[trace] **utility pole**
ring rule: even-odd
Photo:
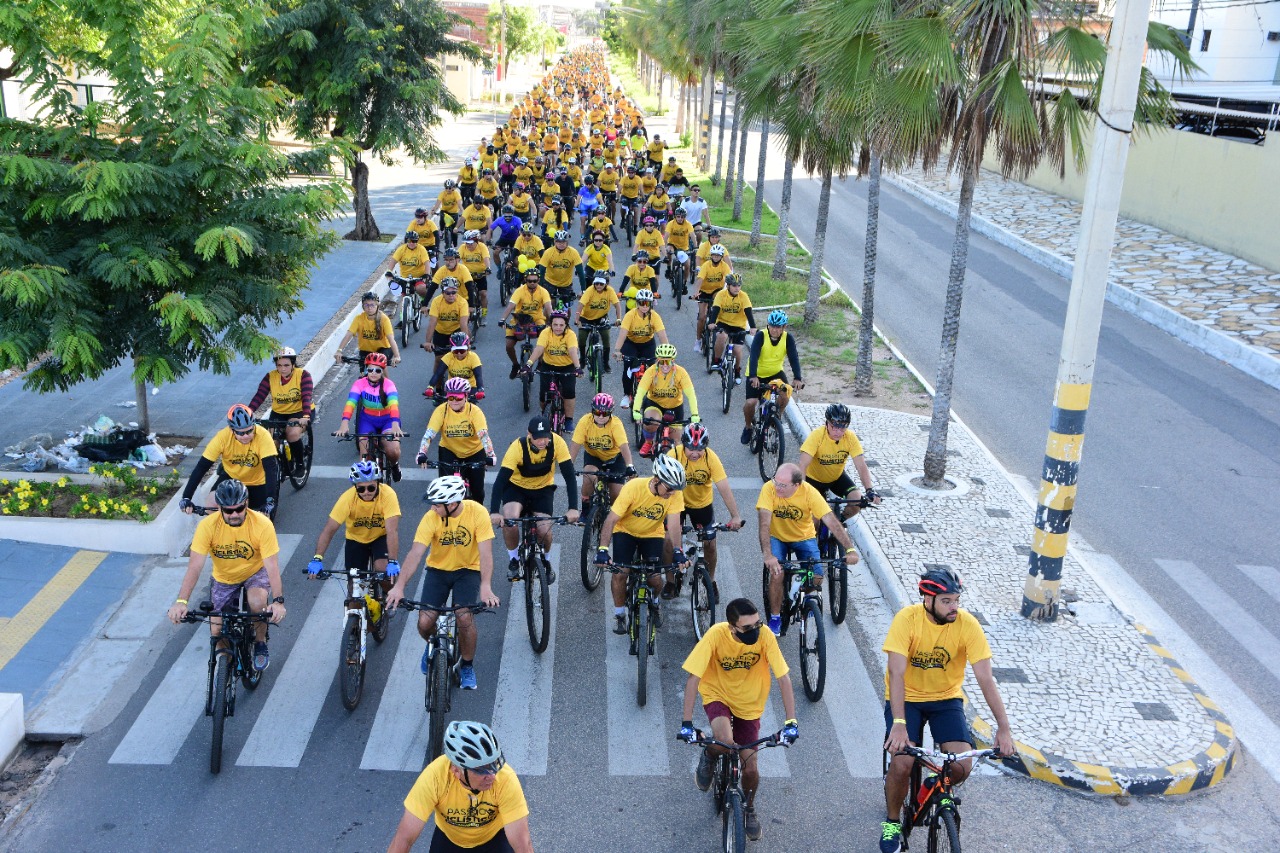
[[[1199,4],[1199,0],[1192,0],[1190,10],[1189,21],[1186,36],[1186,45],[1190,50],[1191,46],[1191,42],[1194,37],[1195,26]]]
[[[1046,621],[1057,619],[1063,561],[1067,551],[1071,517],[1075,502],[1079,467],[1114,238],[1136,104],[1148,22],[1150,0],[1119,0],[1111,30],[1083,203],[1083,212],[1068,304],[1044,464],[1035,519],[1033,540],[1021,611],[1024,617]]]
[[[501,15],[500,20],[499,57],[497,79],[500,83],[505,81],[505,66],[506,62],[505,39],[507,15],[507,8],[505,0],[501,1],[500,8]]]

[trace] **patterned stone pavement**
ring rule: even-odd
[[[1280,360],[1280,273],[1134,220],[1123,218],[1118,220],[1111,281],[1160,304],[1193,321],[1258,348]],[[1081,203],[1001,177],[999,173],[984,170],[975,190],[973,213],[1071,264],[1076,250],[1081,212]],[[892,175],[892,180],[956,203],[960,184],[939,168],[927,173],[916,167]]]

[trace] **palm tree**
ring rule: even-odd
[[[750,245],[753,249],[758,246],[761,238],[762,218],[764,195],[764,185],[766,174],[766,157],[768,149],[768,140],[770,129],[770,122],[767,116],[763,119],[759,147],[758,165],[753,214],[753,221],[750,236]]]
[[[789,219],[795,159],[787,155],[785,160],[780,202],[778,213],[778,232],[775,244],[775,255],[774,262],[771,272],[771,279],[778,281],[785,280],[787,272],[786,260],[789,243]]]

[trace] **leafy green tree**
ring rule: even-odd
[[[346,239],[375,240],[381,235],[368,202],[368,166],[362,155],[368,151],[387,166],[394,163],[394,154],[399,148],[420,164],[445,159],[432,134],[441,123],[440,111],[461,115],[465,108],[446,87],[441,61],[452,55],[479,62],[481,54],[474,45],[448,39],[449,31],[462,18],[447,11],[435,0],[269,0],[273,10],[262,36],[246,51],[250,79],[281,86],[293,94],[289,122],[297,136],[313,141],[329,137],[348,141],[356,225]]]
[[[539,25],[535,10],[530,7],[508,5],[504,4],[502,8],[492,9],[486,18],[487,36],[489,43],[495,46],[503,44],[506,52],[502,59],[502,74],[505,79],[512,58],[534,54],[542,49],[543,42],[537,30]],[[503,26],[504,12],[505,10],[505,31]]]
[[[33,0],[0,9],[0,42],[11,46],[17,76],[44,107],[36,121],[0,120],[0,368],[26,368],[25,386],[42,392],[63,391],[127,362],[145,403],[145,383],[169,383],[195,367],[225,374],[238,356],[261,361],[277,344],[262,329],[299,308],[309,268],[333,243],[317,222],[333,216],[347,200],[342,185],[326,179],[297,182],[291,177],[325,165],[329,149],[289,155],[270,145],[263,132],[285,113],[279,91],[244,86],[235,50],[262,22],[260,7],[227,1],[206,3],[166,22],[174,34],[151,47],[139,34],[161,8],[148,0]],[[116,82],[112,96],[76,106],[66,68],[96,68]],[[45,27],[64,13],[80,21],[81,37],[68,40],[57,26]]]

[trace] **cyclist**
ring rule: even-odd
[[[524,225],[532,220],[531,206],[532,202],[531,196],[528,200],[530,207],[526,209],[523,215],[518,215],[515,205],[511,203],[503,207],[503,215],[491,223],[489,237],[494,250],[512,247],[520,237]]]
[[[550,202],[550,207],[542,216],[542,232],[541,236],[544,241],[550,242],[556,233],[563,232],[567,233],[567,229],[572,225],[572,218],[569,212],[564,210],[561,195],[552,195]]]
[[[427,325],[422,348],[435,354],[433,372],[439,368],[441,357],[451,349],[451,335],[460,331],[467,335],[469,329],[470,309],[466,300],[459,295],[459,282],[457,278],[447,277],[441,282],[441,292],[432,299],[430,305],[426,307]]]
[[[304,369],[297,369],[297,352],[289,347],[283,347],[274,356],[275,369],[265,375],[247,408],[256,412],[267,399],[271,399],[271,409],[265,419],[269,425],[283,429],[293,463],[301,466],[304,454],[302,439],[312,415],[312,403],[313,383],[310,373]],[[291,420],[298,421],[296,425],[289,424]],[[284,470],[283,475],[287,476],[290,472]]]
[[[673,565],[685,565],[687,561],[681,549],[681,532],[680,515],[684,508],[683,493],[686,483],[684,468],[674,459],[663,454],[653,461],[653,475],[647,479],[632,479],[622,487],[603,523],[595,563],[603,565],[610,562],[610,543],[613,551],[613,562],[621,564],[654,563],[654,572],[646,579],[655,594],[652,605],[656,625],[661,626],[661,615],[657,603],[662,587],[661,562],[665,549],[670,549]],[[626,591],[628,573],[614,573],[611,583],[615,621],[614,634],[627,634]]]
[[[745,445],[750,443],[752,424],[758,401],[764,389],[775,379],[787,382],[787,377],[782,368],[784,357],[789,364],[794,375],[793,390],[801,390],[804,386],[801,376],[800,364],[795,342],[786,329],[789,316],[780,309],[775,309],[766,317],[766,335],[757,334],[753,337],[749,353],[748,379],[743,410],[745,426],[740,438],[740,443]],[[790,399],[790,393],[784,389],[778,396],[779,414],[785,411]]]
[[[524,340],[528,332],[522,327],[531,326],[540,331],[552,309],[551,297],[546,288],[542,287],[540,283],[541,277],[536,269],[529,269],[524,276],[524,286],[515,289],[501,319],[504,326],[514,317],[515,325],[506,327],[506,351],[511,364],[510,379],[516,379],[520,369],[515,347],[517,340]]]
[[[646,288],[635,292],[635,307],[625,313],[620,325],[620,333],[613,349],[613,358],[623,362],[625,368],[630,361],[632,365],[651,364],[656,354],[657,343],[667,344],[668,340],[662,318],[652,308],[654,293]],[[632,368],[624,369],[622,381],[624,390],[623,409],[632,408],[635,380],[632,375]]]
[[[460,230],[465,234],[473,231],[486,233],[496,213],[488,207],[482,197],[477,195],[462,212],[460,222]]]
[[[419,235],[419,242],[427,251],[430,257],[434,259],[437,243],[438,224],[430,218],[426,209],[420,207],[415,210],[414,217],[406,227],[406,232],[413,231]]]
[[[598,228],[591,233],[591,240],[583,254],[583,262],[579,269],[582,288],[585,294],[589,280],[600,274],[604,274],[611,277],[615,273],[611,248],[607,245],[604,230]]]
[[[750,298],[743,290],[741,276],[734,272],[725,276],[725,286],[715,296],[707,316],[707,322],[718,329],[715,336],[713,369],[720,369],[725,347],[731,345],[735,347],[735,384],[741,384],[742,367],[745,361],[745,344],[748,334],[754,333],[756,324]]]
[[[568,305],[574,298],[573,285],[578,269],[582,263],[582,258],[577,249],[569,245],[569,233],[565,229],[555,232],[553,245],[545,250],[539,261],[539,269],[544,278],[547,290],[561,305]]]
[[[482,175],[477,184],[477,193],[478,199],[488,206],[491,213],[497,213],[498,199],[500,192],[499,181],[494,177],[494,168],[486,168],[482,170]]]
[[[582,418],[574,430],[569,444],[570,458],[576,460],[579,450],[585,450],[582,473],[582,504],[584,514],[589,507],[596,483],[595,471],[602,471],[612,474],[635,475],[627,433],[620,419],[613,414],[614,400],[611,394],[601,392],[593,398],[591,418]],[[621,483],[609,483],[610,498],[616,499],[622,487]]]
[[[818,491],[804,480],[803,470],[793,463],[783,463],[778,468],[773,479],[763,485],[756,502],[760,546],[766,569],[769,573],[767,610],[769,629],[776,634],[780,633],[784,574],[780,562],[787,559],[789,550],[801,561],[817,561],[821,559],[818,547],[814,519],[822,523],[845,549],[845,563],[855,565],[860,560],[842,521],[838,520]],[[815,583],[821,587],[824,572],[821,563],[815,566]]]
[[[655,133],[650,139],[647,146],[648,154],[649,171],[660,168],[662,164],[662,156],[667,147],[661,139],[660,135]]]
[[[462,194],[456,187],[455,181],[449,179],[444,182],[444,188],[437,198],[436,202],[429,215],[438,215],[438,231],[443,237],[446,244],[451,244],[455,238],[454,228],[463,206]]]
[[[713,484],[730,514],[730,518],[725,526],[732,530],[741,529],[743,522],[725,470],[718,456],[709,446],[709,434],[702,424],[692,424],[682,435],[681,444],[669,453],[684,469],[686,477],[682,522],[686,520],[696,528],[706,529],[715,523]],[[715,530],[707,530],[701,535],[707,568],[718,601],[718,588],[715,584],[715,576],[718,560]],[[662,592],[663,598],[672,598],[677,590],[673,581],[670,577]]]
[[[460,168],[457,180],[460,188],[460,194],[464,203],[469,203],[474,198],[477,184],[479,177],[479,173],[475,166],[475,160],[471,157],[467,157],[464,161],[464,165]]]
[[[512,246],[521,255],[535,261],[541,257],[545,247],[540,237],[534,231],[534,224],[526,221],[521,227],[521,233]]]
[[[812,431],[801,446],[798,464],[805,471],[806,481],[815,487],[824,498],[829,491],[837,497],[856,501],[865,495],[874,504],[880,504],[880,498],[873,489],[870,471],[865,460],[860,440],[849,428],[851,417],[849,408],[840,402],[828,405],[824,413],[824,425]],[[863,490],[859,490],[844,469],[845,462],[851,460],[863,486]],[[857,503],[847,503],[842,518],[848,520],[862,509]]]
[[[637,174],[637,170],[635,164],[628,164],[625,170],[626,174],[619,179],[619,199],[622,206],[630,209],[633,217],[638,215],[637,204],[638,206],[641,184],[641,180]]]
[[[880,849],[883,853],[897,853],[901,848],[900,810],[907,791],[914,758],[899,753],[908,745],[920,745],[927,722],[934,742],[943,752],[960,752],[973,748],[973,738],[965,715],[962,691],[966,661],[970,666],[997,725],[993,746],[1003,755],[1015,755],[1015,745],[999,689],[993,677],[991,651],[980,622],[958,604],[964,586],[958,574],[949,568],[931,568],[922,575],[917,585],[923,602],[902,608],[894,617],[882,648],[888,654],[885,681],[885,749],[892,757],[885,780],[886,818],[882,825]],[[970,775],[972,760],[953,764],[951,782],[957,785]]]
[[[666,163],[661,166],[659,175],[660,181],[667,183],[673,178],[679,169],[677,164],[677,160],[675,156],[669,156]]]
[[[503,209],[505,215],[507,208],[511,208],[511,212],[519,221],[516,225],[526,222],[532,222],[536,213],[536,202],[533,196],[529,193],[527,183],[519,180],[515,185],[514,189]],[[514,236],[510,238],[514,240]]]
[[[761,630],[760,612],[750,600],[740,597],[726,604],[726,622],[715,624],[704,634],[684,662],[683,669],[690,674],[685,687],[682,726],[676,737],[691,743],[696,737],[693,721],[694,703],[700,693],[714,739],[723,743],[744,744],[759,740],[760,721],[770,692],[770,671],[778,682],[786,718],[781,734],[784,743],[793,744],[799,737],[793,688],[789,676],[789,668],[774,636]],[[740,751],[743,790],[745,794],[744,824],[746,837],[757,841],[763,833],[754,805],[760,781],[756,749]],[[695,781],[700,790],[709,790],[713,775],[713,755],[723,754],[719,748],[711,747],[703,750],[695,772]]]
[[[669,343],[658,344],[655,350],[656,364],[645,372],[636,388],[631,406],[633,421],[641,423],[643,410],[642,442],[639,452],[642,457],[653,456],[658,438],[658,431],[669,419],[673,442],[679,443],[683,424],[686,420],[686,399],[688,403],[688,423],[697,423],[700,419],[696,394],[692,380],[687,371],[675,363],[677,348]]]
[[[654,217],[660,227],[665,227],[666,221],[672,218],[672,199],[668,194],[666,184],[658,182],[646,200],[645,216]]]
[[[381,310],[379,297],[373,291],[363,294],[361,303],[363,311],[354,318],[347,332],[341,340],[335,353],[334,360],[340,363],[346,344],[354,338],[357,340],[359,355],[366,356],[371,353],[380,353],[394,365],[399,364],[401,359],[399,348],[395,340],[394,331],[390,318]]]
[[[375,461],[361,460],[350,466],[349,477],[352,487],[341,495],[335,503],[317,540],[313,557],[307,567],[308,577],[315,577],[323,568],[324,555],[339,527],[345,526],[344,567],[362,568],[372,563],[374,570],[386,573],[388,580],[382,582],[384,590],[389,590],[400,570],[399,564],[393,557],[398,554],[398,525],[401,515],[398,497],[390,486],[382,483],[382,473]]]
[[[452,334],[449,339],[450,351],[442,356],[424,395],[429,398],[443,393],[443,382],[449,378],[458,377],[466,380],[477,400],[483,400],[485,395],[482,374],[482,361],[476,352],[472,350],[470,338],[466,333],[459,331]]]
[[[212,557],[212,566],[209,599],[217,612],[234,612],[238,610],[240,589],[244,587],[250,611],[256,613],[269,612],[271,624],[279,624],[285,615],[282,581],[279,564],[279,546],[275,529],[269,518],[248,507],[249,491],[240,480],[228,479],[218,483],[212,495],[219,512],[207,516],[198,523],[191,543],[188,565],[175,602],[167,611],[168,618],[177,625],[188,613],[190,598],[206,559]],[[254,669],[261,672],[269,666],[266,623],[260,621],[255,624]],[[221,619],[210,619],[210,636],[217,639],[221,634]]]
[[[716,245],[709,250],[707,261],[701,265],[698,271],[696,292],[699,305],[697,325],[697,336],[695,340],[695,352],[701,352],[701,343],[705,328],[709,305],[713,303],[717,294],[724,288],[726,277],[734,271],[726,259],[726,253],[722,246]]]
[[[464,264],[460,262],[460,253],[457,248],[451,247],[443,252],[443,262],[435,271],[432,276],[431,283],[425,296],[423,311],[429,311],[429,306],[437,290],[448,277],[456,279],[460,287],[465,286],[469,294],[472,289],[473,279],[470,269]]]
[[[440,476],[430,484],[424,498],[431,506],[420,522],[396,583],[387,595],[387,607],[393,609],[399,605],[420,562],[427,557],[421,600],[429,605],[448,606],[451,594],[454,605],[482,604],[496,608],[501,602],[492,589],[492,549],[488,543],[495,535],[482,505],[467,499],[467,483],[460,476]],[[477,632],[473,614],[465,609],[456,613],[460,656],[459,685],[464,691],[477,689],[474,661],[477,644]],[[418,631],[424,640],[433,634],[438,612],[425,608],[419,612]],[[423,675],[427,673],[429,645],[424,650],[420,666]]]
[[[393,259],[396,273],[399,277],[413,281],[423,279],[429,275],[431,267],[431,260],[427,249],[420,245],[420,234],[415,230],[407,230],[404,236],[404,243],[393,252]]]
[[[461,265],[465,266],[471,275],[472,282],[467,285],[466,300],[469,304],[474,304],[478,298],[483,314],[487,314],[488,294],[488,278],[492,265],[492,257],[488,246],[480,240],[481,231],[470,230],[466,232],[464,244],[458,249]]]
[[[429,421],[416,457],[417,464],[421,467],[427,466],[429,445],[436,437],[440,436],[440,445],[438,465],[441,476],[456,474],[467,482],[472,500],[484,504],[484,472],[479,463],[493,467],[497,461],[485,416],[478,406],[467,400],[472,387],[463,377],[450,377],[444,384],[445,404],[436,408]],[[470,463],[471,467],[462,468],[458,463]]]
[[[624,273],[622,287],[623,291],[633,291],[632,299],[628,301],[627,311],[635,307],[633,299],[635,291],[646,289],[656,292],[657,276],[655,269],[649,263],[650,259],[648,253],[644,251],[636,251],[631,259],[632,263]]]
[[[643,220],[643,226],[640,232],[635,237],[634,243],[636,250],[645,252],[656,274],[660,266],[660,261],[664,248],[665,243],[662,233],[656,228],[656,219],[651,215],[646,215]]]
[[[575,325],[581,326],[585,324],[606,324],[611,308],[616,316],[616,322],[620,324],[622,320],[622,303],[616,291],[612,288],[604,274],[597,272],[592,279],[591,287],[585,288],[577,304],[574,319]],[[610,348],[610,337],[608,325],[601,325],[599,330],[602,338],[603,352],[607,353]],[[611,372],[611,364],[606,354],[603,363],[603,368],[606,373]]]
[[[666,224],[664,231],[665,246],[664,255],[667,260],[667,274],[668,280],[672,280],[674,266],[673,261],[678,257],[677,253],[682,253],[685,257],[683,262],[686,286],[691,277],[693,248],[692,244],[693,234],[693,225],[687,221],[686,212],[682,205],[675,208],[674,219]]]
[[[524,366],[525,371],[533,371],[535,364],[539,367],[540,386],[539,399],[541,405],[545,405],[549,395],[551,381],[557,382],[563,401],[566,421],[564,430],[571,431],[576,402],[576,378],[582,374],[580,350],[576,333],[568,327],[568,313],[562,309],[554,309],[548,316],[548,324],[540,332],[529,360]]]
[[[687,219],[693,224],[695,231],[695,237],[699,250],[703,242],[704,233],[710,228],[709,211],[709,203],[701,196],[700,186],[694,184],[689,187],[689,196],[681,203],[686,211]],[[700,257],[699,262],[705,259]]]
[[[724,249],[725,253],[724,257],[726,262],[732,263],[731,254],[728,249],[721,242],[721,233],[719,229],[713,226],[709,226],[706,231],[706,240],[700,244],[696,256],[696,261],[700,266],[708,260],[710,256],[710,250],[716,246],[720,246]]]
[[[207,506],[214,507],[212,499],[219,485],[229,479],[234,479],[246,485],[250,507],[269,516],[275,511],[275,496],[278,492],[278,461],[274,442],[269,431],[256,423],[251,410],[243,404],[235,404],[227,411],[227,425],[210,440],[196,464],[183,491],[180,508],[189,515],[194,511],[193,496],[197,487],[215,462],[219,463],[216,479]]]
[[[641,174],[641,195],[646,198],[655,191],[658,183],[657,179],[652,168],[645,168]]]
[[[497,740],[490,728],[481,722],[453,721],[445,730],[442,755],[429,764],[418,777],[404,801],[405,809],[387,853],[407,853],[420,836],[428,820],[434,818],[435,828],[430,849],[435,853],[534,853],[528,823],[529,809],[516,773],[505,761]]]
[[[597,207],[587,224],[588,229],[584,234],[584,239],[587,239],[597,231],[601,232],[606,238],[606,244],[609,240],[609,236],[613,233],[613,222],[609,214],[607,206],[604,205]]]
[[[356,433],[362,435],[379,434],[393,483],[400,481],[401,475],[399,466],[400,450],[399,442],[403,435],[399,413],[398,392],[392,380],[386,374],[386,357],[378,353],[372,353],[365,358],[364,375],[353,383],[344,406],[340,426],[334,435],[345,436],[350,432],[352,418],[359,414],[356,424]],[[359,438],[358,443],[359,454],[363,459],[367,452],[368,438]]]
[[[598,181],[604,202],[606,215],[612,220],[616,215],[619,186],[622,177],[619,173],[614,162],[606,161],[603,170],[600,175]],[[617,240],[616,233],[611,231],[611,240]],[[608,144],[607,152],[612,150],[612,143]]]
[[[584,239],[589,230],[589,221],[597,209],[603,206],[603,200],[595,182],[595,178],[587,174],[583,179],[582,185],[577,192],[576,209],[580,216],[581,229]]]
[[[578,494],[574,469],[564,440],[551,432],[549,421],[536,415],[528,424],[527,435],[512,442],[505,451],[490,502],[493,524],[502,524],[504,519],[515,519],[524,516],[549,516],[552,511],[555,487],[553,467],[558,464],[567,489],[568,509],[566,517],[570,523],[578,520]],[[508,577],[513,578],[519,575],[518,547],[519,543],[519,528],[503,526],[504,540],[509,556]],[[552,547],[551,524],[538,524],[538,536],[546,555]],[[544,555],[544,564],[549,584],[555,580],[555,573]]]

